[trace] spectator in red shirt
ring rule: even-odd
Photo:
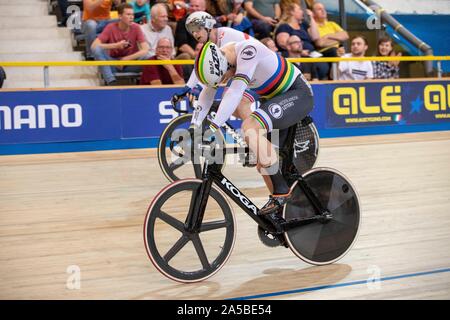
[[[141,77],[140,84],[143,85],[180,84],[185,84],[183,77],[183,73],[181,65],[163,64],[165,65],[151,65],[143,67],[143,72]],[[173,60],[173,48],[171,40],[167,38],[161,38],[157,43],[155,56],[151,57],[149,60]]]
[[[124,3],[118,7],[119,22],[109,24],[93,43],[91,48],[96,60],[104,61],[105,60],[140,60],[148,57],[149,47],[139,25],[133,22],[134,17],[133,8],[130,4]],[[116,84],[116,80],[114,74],[116,72],[141,72],[142,66],[101,66],[100,70],[107,86]]]

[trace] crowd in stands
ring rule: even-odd
[[[328,20],[327,10],[320,1],[307,0],[154,0],[83,0],[82,24],[81,31],[85,38],[87,60],[153,60],[194,59],[202,44],[197,42],[185,28],[185,23],[188,15],[197,11],[207,11],[217,20],[217,26],[227,26],[246,33],[260,40],[268,47],[286,57],[294,58],[337,57],[364,57],[368,52],[368,44],[364,36],[358,35],[349,40],[349,34],[335,22]],[[140,84],[183,84],[189,77],[192,66],[162,65],[152,66],[100,66],[102,76],[106,85],[117,84],[115,76],[118,72],[135,72],[142,73]],[[359,80],[371,78],[387,79],[399,77],[399,62],[344,61],[338,64],[337,80]],[[296,63],[308,80],[332,80],[332,63],[321,62],[307,63]],[[393,49],[393,42],[388,38],[381,38],[375,51],[377,56],[400,56]],[[346,53],[343,44],[350,40],[350,52]],[[58,3],[62,9],[67,6],[67,0],[59,0]],[[117,15],[112,14],[113,10],[117,10]]]

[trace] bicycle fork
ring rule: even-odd
[[[200,229],[203,219],[209,196],[213,181],[210,176],[208,171],[208,167],[207,162],[203,169],[202,178],[202,182],[200,186],[195,193],[194,192],[191,198],[191,202],[188,214],[185,221],[185,229],[190,232],[195,233],[199,233]]]

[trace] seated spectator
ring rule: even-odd
[[[177,22],[175,34],[175,45],[178,49],[178,51],[176,59],[185,59],[187,60],[195,58],[195,49],[197,42],[193,37],[186,29],[185,25],[187,17],[193,12],[202,11],[206,11],[206,4],[205,0],[191,0],[189,10],[187,15],[181,20]]]
[[[320,37],[317,44],[319,48],[320,46],[319,52],[328,57],[336,57],[337,55],[336,51],[342,42],[347,41],[349,38],[348,33],[340,27],[336,22],[328,21],[327,16],[327,12],[323,4],[318,2],[313,4],[313,15],[314,19],[317,23],[319,31]]]
[[[249,18],[245,17],[245,11],[242,5],[244,0],[217,0],[217,6],[220,10],[220,16],[215,17],[218,22],[223,26],[226,26],[248,34],[251,36],[254,36],[254,32],[252,24]]]
[[[320,37],[316,43],[316,45],[319,49],[318,51],[325,57],[337,57],[337,50],[342,42],[347,41],[349,38],[348,33],[340,27],[336,22],[328,21],[327,16],[327,12],[324,5],[318,2],[313,4],[313,17],[316,22],[318,26]],[[328,73],[324,68],[319,70],[322,71],[327,72],[327,74],[319,74],[319,79],[324,79],[328,77]],[[329,70],[332,64],[328,63]]]
[[[167,64],[163,65],[154,65],[144,66],[140,82],[141,85],[150,85],[173,84],[185,84],[183,77],[183,73],[181,65],[176,65]],[[157,43],[156,51],[156,55],[150,58],[149,60],[173,60],[173,48],[172,41],[167,38],[161,38]]]
[[[373,78],[373,69],[371,61],[340,61],[338,67],[338,80],[362,80],[369,79]],[[358,35],[353,38],[351,42],[351,54],[345,54],[341,57],[364,57],[366,52],[368,48],[368,44],[367,40],[364,36]]]
[[[263,44],[271,50],[275,52],[278,52],[278,49],[275,43],[272,38],[267,37],[260,40]]]
[[[285,6],[286,11],[283,11],[282,19],[275,31],[275,37],[276,43],[284,57],[287,53],[287,42],[290,36],[295,35],[301,39],[303,47],[302,56],[305,57],[310,57],[311,53],[317,50],[316,49],[315,44],[319,38],[319,30],[316,22],[311,17],[311,25],[309,25],[304,21],[304,13],[300,6],[296,3],[292,3]],[[320,80],[328,78],[330,67],[328,63],[321,62],[312,64]],[[312,12],[308,9],[307,14],[312,16]]]
[[[279,0],[244,0],[244,7],[252,23],[256,38],[260,39],[271,36],[271,33],[278,22],[280,18],[281,14],[281,8],[280,10]]]
[[[399,78],[399,65],[400,61],[372,61],[373,71],[375,79],[395,79]],[[387,37],[383,37],[379,39],[377,46],[377,56],[382,56],[386,57],[390,56],[394,57],[402,55],[400,51],[397,55],[393,48],[393,44],[392,39]]]
[[[113,2],[117,5],[119,5],[121,1],[119,0],[83,0],[83,13],[82,17],[83,21],[82,26],[82,31],[86,38],[86,56],[87,60],[93,60],[93,55],[91,51],[91,47],[98,34],[102,32],[107,25],[112,22],[116,22],[116,19],[110,19],[111,9]]]
[[[138,60],[148,58],[149,47],[141,30],[139,25],[134,23],[133,8],[130,4],[124,3],[118,7],[119,22],[109,24],[93,43],[91,48],[96,60]],[[116,84],[116,80],[114,74],[116,72],[141,72],[142,66],[101,66],[100,70],[107,86]]]
[[[134,22],[140,24],[145,24],[150,21],[150,6],[148,2],[148,0],[134,0],[134,1],[130,3],[132,4],[134,13]]]
[[[289,37],[287,44],[287,58],[301,58],[302,56],[303,47],[301,39],[298,36],[294,35]],[[318,79],[317,78],[313,64],[314,63],[307,63],[293,62],[293,64],[297,66],[302,72],[305,77],[308,81],[314,80]]]
[[[58,22],[58,26],[66,26],[68,18],[70,16],[67,11],[68,7],[69,7],[68,0],[57,0],[58,6],[58,8],[60,12],[61,17],[61,21]]]
[[[312,5],[313,5],[315,0],[280,0],[280,7],[282,12],[285,11],[286,11],[286,6],[290,5],[295,3],[300,5],[303,11],[305,12],[309,9],[313,10],[312,9]],[[309,15],[305,15],[303,21],[306,22],[309,26],[310,22],[310,17]]]
[[[315,47],[314,42],[319,39],[319,33],[317,25],[313,19],[311,26],[303,22],[304,13],[300,6],[294,2],[285,7],[286,11],[283,12],[283,15],[281,20],[275,31],[275,40],[278,47],[281,51],[286,51],[287,47],[286,46],[288,40],[291,35],[297,35],[302,40],[304,49],[304,55],[307,56],[312,52],[316,50]]]
[[[172,30],[168,24],[168,14],[166,5],[159,3],[154,5],[151,9],[151,19],[147,24],[141,25],[141,29],[150,48],[149,56],[154,56],[156,51],[156,46],[159,39],[163,38],[167,38],[171,40],[173,48],[174,40]]]

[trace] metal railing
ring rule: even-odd
[[[116,60],[112,61],[38,61],[34,62],[24,61],[11,62],[13,61],[1,62],[0,60],[0,65],[4,67],[43,67],[43,75],[44,85],[47,89],[50,85],[49,67],[56,67],[83,66],[109,66],[160,65],[168,64],[179,65],[194,64],[194,60],[137,60],[129,61]],[[406,56],[388,57],[375,56],[371,57],[347,57],[343,58],[339,57],[331,58],[288,58],[289,61],[294,62],[306,63],[323,62],[333,63],[333,67],[332,71],[334,80],[337,78],[337,63],[345,61],[398,61],[402,62],[437,61],[437,74],[438,78],[442,78],[442,61],[450,61],[450,56]]]

